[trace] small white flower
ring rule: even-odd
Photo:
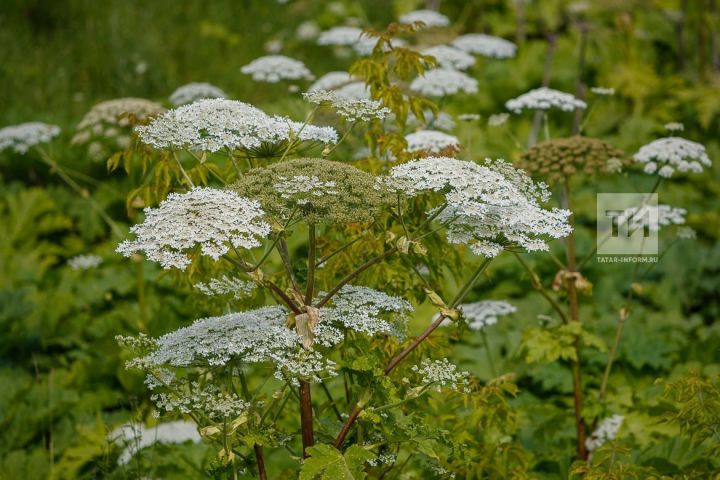
[[[351,46],[359,42],[363,32],[360,28],[344,26],[338,26],[322,32],[317,39],[317,45],[349,46]]]
[[[488,119],[488,125],[491,127],[497,127],[501,126],[506,123],[510,116],[509,114],[505,113],[495,114],[491,115]]]
[[[452,390],[469,393],[469,378],[470,374],[468,372],[459,370],[457,366],[449,362],[446,357],[441,360],[432,361],[428,359],[423,359],[419,365],[415,365],[410,369],[421,376],[420,385],[434,385],[436,391],[440,392],[444,386]]]
[[[434,57],[440,67],[445,68],[459,70],[465,70],[471,67],[475,62],[475,58],[471,55],[459,49],[445,45],[432,46],[421,51],[422,55],[428,55]]]
[[[470,94],[477,93],[478,89],[478,82],[473,78],[461,72],[454,70],[441,68],[425,71],[424,75],[413,80],[410,85],[410,90],[423,95],[441,97],[448,95],[453,95],[462,92]]]
[[[471,122],[479,121],[482,118],[480,114],[470,113],[466,113],[464,114],[459,114],[457,118],[462,121]]]
[[[433,130],[421,130],[404,136],[408,144],[407,149],[408,152],[426,151],[426,152],[437,153],[449,148],[460,149],[460,142],[457,137]]]
[[[315,38],[319,33],[319,27],[315,22],[311,21],[305,21],[299,25],[296,31],[296,37],[301,40],[309,40]]]
[[[199,282],[193,286],[203,294],[208,296],[231,295],[236,299],[239,299],[249,295],[256,287],[254,283],[246,281],[226,275],[220,277],[211,279],[208,283]]]
[[[460,36],[450,42],[452,46],[467,53],[480,55],[492,58],[511,58],[515,56],[517,48],[515,44],[502,38],[478,33],[473,33]]]
[[[336,112],[340,116],[349,122],[364,121],[368,121],[372,119],[382,119],[390,114],[390,110],[382,105],[381,101],[365,99],[349,99],[339,96],[336,91],[329,91],[317,90],[302,94],[305,100],[316,105],[329,104]]]
[[[61,133],[60,127],[40,122],[29,122],[11,126],[0,129],[0,151],[9,148],[13,149],[15,152],[23,154],[27,152],[29,148],[39,144],[46,143]]]
[[[173,105],[178,106],[189,104],[201,99],[218,98],[226,98],[226,94],[220,89],[212,84],[201,82],[195,82],[193,83],[189,83],[178,88],[170,95],[169,100]]]
[[[313,75],[302,62],[282,55],[268,55],[256,59],[241,68],[241,72],[252,76],[255,81],[262,81],[272,83],[276,83],[282,80],[297,80],[302,79],[309,80],[313,80]]]
[[[549,88],[545,87],[541,87],[530,91],[506,102],[505,107],[514,113],[521,113],[524,109],[535,110],[547,110],[555,108],[564,111],[573,111],[577,109],[585,109],[587,105],[584,101],[578,99],[570,94]]]
[[[609,88],[603,87],[597,86],[599,87],[593,87],[590,89],[592,93],[602,96],[612,96],[616,93],[614,88]]]
[[[67,264],[74,270],[87,270],[98,267],[103,261],[102,257],[92,254],[88,254],[86,255],[79,255],[72,258],[68,260]]]
[[[682,123],[678,122],[672,122],[665,124],[664,127],[667,131],[674,132],[679,132],[684,130],[684,126]]]
[[[370,100],[372,99],[369,87],[363,81],[358,81],[343,86],[333,91],[338,97],[350,100]]]
[[[645,173],[652,174],[656,173],[663,177],[670,177],[677,171],[684,173],[689,172],[698,173],[702,172],[703,168],[711,166],[711,162],[703,145],[680,137],[668,137],[655,140],[640,148],[633,158],[635,162],[643,164]]]
[[[606,418],[600,423],[596,429],[586,441],[586,449],[591,452],[596,450],[608,441],[613,440],[616,436],[622,425],[625,417],[621,415],[613,415],[613,416]]]
[[[137,238],[133,240],[126,240],[118,246],[117,251],[128,257],[137,252],[144,251],[149,260],[160,263],[164,268],[177,268],[183,270],[190,264],[189,251],[199,246],[202,254],[217,260],[232,248],[250,249],[260,245],[260,240],[269,234],[270,226],[263,220],[264,214],[258,202],[240,196],[233,192],[208,188],[196,188],[184,194],[172,193],[156,208],[145,208],[145,221],[130,228]]]
[[[429,109],[427,109],[422,111],[426,120],[422,121],[416,117],[413,112],[409,112],[406,120],[407,126],[412,128],[437,129],[447,131],[453,130],[456,126],[456,125],[451,116],[444,112],[440,112],[436,115]]]
[[[403,24],[411,24],[417,22],[422,22],[427,27],[445,27],[449,25],[450,21],[448,17],[433,10],[421,9],[404,14],[399,17],[399,22]]]
[[[322,90],[327,91],[333,90],[356,81],[348,72],[340,71],[332,71],[320,77],[308,88],[308,92],[318,91]]]
[[[482,329],[487,326],[496,324],[499,316],[505,316],[516,312],[517,308],[507,302],[503,301],[486,300],[478,302],[460,305],[459,309],[461,310],[463,317],[467,320],[469,328],[477,331]]]
[[[685,209],[673,207],[665,204],[658,205],[643,205],[639,207],[631,207],[626,209],[618,218],[618,223],[623,224],[627,223],[629,229],[632,231],[645,227],[654,232],[658,232],[662,226],[681,225],[685,223],[685,216],[687,212]]]

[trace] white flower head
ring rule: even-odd
[[[258,202],[242,197],[231,191],[208,188],[196,188],[186,193],[172,193],[156,208],[145,208],[145,221],[130,228],[137,238],[133,240],[126,240],[118,246],[117,251],[128,256],[140,251],[144,251],[149,260],[160,263],[164,268],[177,268],[183,270],[192,262],[187,252],[196,247],[200,247],[201,254],[217,260],[232,248],[250,249],[260,245],[260,241],[270,233],[270,227],[263,219],[264,213]]]
[[[221,277],[211,279],[208,283],[200,282],[195,284],[194,287],[203,294],[209,296],[213,296],[230,295],[237,300],[250,295],[256,286],[255,283],[243,280],[227,275],[222,275]]]
[[[573,111],[577,109],[586,109],[586,103],[570,94],[549,88],[545,87],[541,87],[530,91],[506,102],[506,108],[514,113],[520,113],[524,110],[541,110],[558,109],[564,111]]]
[[[452,46],[467,53],[479,55],[492,58],[497,58],[501,59],[515,57],[517,48],[515,44],[502,38],[484,34],[474,33],[470,33],[458,37],[451,42]]]
[[[591,92],[597,95],[602,96],[612,96],[616,93],[614,88],[602,87],[598,86],[596,87],[591,87]]]
[[[478,81],[464,73],[449,69],[441,68],[425,71],[424,75],[413,80],[410,85],[410,90],[417,93],[428,96],[442,97],[448,95],[453,95],[462,92],[470,94],[477,93],[478,89]]]
[[[517,308],[505,301],[486,300],[473,303],[463,304],[459,308],[462,312],[463,317],[467,320],[469,328],[477,331],[482,329],[487,326],[496,324],[499,316],[505,316],[516,312]]]
[[[424,358],[419,365],[415,365],[410,369],[422,377],[420,381],[422,385],[433,385],[436,391],[440,392],[443,387],[462,392],[469,393],[469,378],[470,374],[468,372],[459,370],[457,366],[449,362],[447,358],[433,361]]]
[[[436,11],[424,9],[421,9],[404,14],[399,17],[399,22],[403,24],[411,24],[417,22],[422,22],[427,27],[445,27],[449,25],[450,21],[448,17]]]
[[[332,71],[320,77],[308,88],[308,92],[319,91],[329,91],[341,87],[357,80],[352,77],[348,72],[340,71]]]
[[[349,122],[364,121],[368,121],[372,119],[382,119],[390,114],[390,110],[382,105],[381,101],[366,99],[349,99],[341,97],[334,91],[315,90],[303,94],[305,100],[316,105],[327,104],[331,106],[336,112],[340,116]]]
[[[586,449],[591,452],[599,448],[606,442],[614,439],[622,426],[625,417],[621,415],[613,415],[602,420],[595,430],[586,441]]]
[[[338,26],[322,32],[318,37],[317,44],[323,46],[331,45],[334,46],[351,46],[359,42],[363,32],[362,29],[356,27],[342,26]]]
[[[87,270],[95,268],[102,264],[103,260],[100,256],[92,254],[88,254],[84,255],[79,255],[69,259],[67,263],[70,268],[74,270]]]
[[[680,132],[684,130],[684,126],[682,123],[678,122],[671,122],[664,125],[665,130],[672,132]]]
[[[372,99],[369,87],[362,81],[353,82],[338,88],[332,91],[339,97],[350,100],[370,100]]]
[[[57,126],[40,122],[29,122],[6,127],[0,129],[0,151],[10,148],[18,153],[24,154],[32,147],[36,145],[49,142],[60,133],[61,129]]]
[[[475,64],[475,58],[471,55],[461,50],[451,46],[443,45],[432,46],[421,51],[422,55],[428,55],[434,57],[441,68],[460,70],[466,70]]]
[[[201,99],[220,98],[226,98],[226,94],[219,88],[211,84],[203,82],[192,82],[178,88],[170,95],[169,100],[173,105],[178,106],[189,104]]]
[[[296,37],[300,40],[309,40],[315,38],[319,33],[319,28],[317,24],[313,21],[305,21],[298,26],[296,32]]]
[[[460,148],[460,142],[457,137],[441,132],[433,130],[421,130],[404,136],[408,144],[407,149],[408,152],[414,152],[423,151],[433,153],[438,153],[449,148],[456,150]]]
[[[467,244],[473,253],[489,257],[497,256],[507,245],[517,245],[529,251],[548,250],[545,237],[560,238],[567,236],[572,229],[567,221],[570,211],[559,209],[546,210],[540,206],[540,202],[548,200],[550,194],[545,184],[536,184],[523,172],[502,161],[486,161],[486,165],[482,166],[472,162],[443,157],[429,157],[399,165],[393,168],[385,182],[389,188],[402,192],[411,197],[427,191],[443,192],[446,204],[435,219],[446,226],[448,242],[458,244]]]
[[[665,137],[651,142],[641,147],[633,157],[634,161],[644,165],[645,173],[652,174],[656,173],[664,177],[670,177],[677,171],[684,173],[686,172],[701,173],[704,167],[711,167],[711,162],[703,145],[680,137]]]
[[[447,131],[453,130],[456,126],[455,122],[450,115],[444,112],[438,112],[437,116],[429,109],[424,109],[423,113],[425,120],[423,121],[416,117],[412,111],[408,112],[407,121],[407,126],[412,128],[435,129]]]
[[[337,142],[337,133],[333,128],[307,125],[302,129],[302,124],[281,116],[270,116],[255,107],[239,101],[220,99],[205,99],[171,110],[159,116],[147,125],[135,127],[142,142],[159,149],[174,148],[186,148],[190,150],[215,152],[224,149],[255,149],[266,143],[273,144],[287,141],[292,137],[297,135],[300,140],[333,143]]]
[[[276,83],[282,80],[311,80],[314,78],[312,74],[302,62],[282,55],[267,55],[256,59],[241,68],[241,72],[252,76],[253,80],[272,83]]]
[[[499,127],[506,123],[509,118],[509,114],[505,113],[495,114],[491,115],[488,119],[488,125],[491,127]]]

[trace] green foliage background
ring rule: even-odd
[[[38,159],[4,152],[0,158],[0,445],[0,479],[131,477],[149,467],[139,464],[124,472],[114,468],[118,452],[105,441],[108,430],[136,417],[147,397],[140,377],[123,369],[123,357],[113,336],[143,330],[158,336],[213,310],[201,298],[150,263],[128,261],[113,252],[117,241],[85,201],[67,189]],[[682,405],[665,397],[656,379],[679,380],[694,369],[707,379],[720,374],[720,200],[720,73],[710,57],[707,36],[720,28],[720,18],[701,1],[688,2],[684,51],[678,46],[676,12],[681,2],[666,0],[589,1],[590,38],[586,83],[617,88],[618,95],[596,107],[586,134],[601,137],[630,153],[663,133],[662,125],[673,120],[685,124],[684,136],[705,144],[715,165],[706,173],[666,182],[660,202],[688,209],[688,224],[698,232],[697,241],[677,243],[643,282],[623,338],[611,380],[609,415],[619,410],[627,415],[622,436],[627,464],[655,468],[669,476],[690,472],[698,478],[709,478],[720,470],[715,443],[695,444],[692,435],[681,434],[678,423],[660,421]],[[50,151],[61,164],[95,178],[91,194],[124,227],[131,225],[123,203],[130,184],[122,172],[108,173],[103,163],[92,162],[81,147],[65,148],[79,119],[95,102],[132,95],[164,102],[175,87],[191,81],[210,81],[235,98],[299,119],[303,113],[282,86],[254,83],[238,69],[264,52],[266,41],[283,40],[283,53],[299,58],[316,74],[348,68],[351,59],[335,59],[328,50],[294,38],[299,23],[313,18],[323,30],[352,16],[381,29],[404,11],[420,5],[412,0],[345,2],[299,0],[280,5],[273,1],[69,0],[6,0],[0,3],[0,126],[35,120],[59,124],[64,130]],[[476,298],[508,298],[519,312],[486,331],[497,371],[514,374],[520,393],[510,402],[517,415],[516,437],[523,449],[523,461],[534,478],[568,478],[573,452],[570,374],[561,363],[526,363],[520,339],[538,324],[537,314],[551,313],[518,264],[509,255],[494,264],[476,292]],[[569,92],[576,88],[578,31],[568,20],[568,1],[529,2],[526,37],[516,59],[480,62],[471,72],[480,82],[480,93],[443,107],[451,113],[497,114],[506,100],[540,84],[546,47],[545,32],[559,32],[550,86]],[[587,329],[610,344],[631,267],[590,262],[585,275],[594,281],[593,295],[582,300]],[[441,11],[456,20],[458,31],[485,31],[513,39],[516,33],[514,2],[498,0],[441,1]],[[595,179],[578,185],[579,252],[589,252],[594,244],[595,192],[650,190],[652,179],[629,174],[618,181]],[[200,447],[157,447],[148,461],[156,478],[202,478],[211,455]],[[516,161],[521,153],[509,137],[488,131],[483,123],[459,123],[458,137],[471,140],[461,158],[505,157]],[[432,339],[430,348],[445,348],[450,358],[485,382],[493,377],[479,338],[452,333]],[[472,437],[481,420],[457,421],[448,405],[436,398],[423,407],[454,435]],[[596,392],[607,354],[587,352],[587,390]],[[103,266],[91,271],[72,271],[65,262],[74,255],[93,252],[104,257]],[[548,285],[557,269],[548,255],[527,257]],[[529,117],[502,126],[523,140],[531,127]],[[420,307],[412,329],[419,331],[433,314],[431,305]],[[434,447],[426,443],[418,448],[430,458]]]

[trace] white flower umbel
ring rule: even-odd
[[[632,231],[642,228],[647,227],[650,231],[657,232],[664,226],[677,225],[681,225],[685,223],[685,216],[687,212],[685,209],[673,207],[665,204],[657,205],[645,205],[638,207],[632,207],[627,209],[618,218],[618,224],[628,224],[628,228]]]
[[[456,94],[462,92],[470,94],[477,93],[478,89],[478,81],[464,73],[449,69],[441,68],[425,71],[424,75],[413,80],[410,85],[410,90],[421,95],[440,97]]]
[[[470,33],[455,38],[451,43],[452,46],[467,53],[479,55],[492,58],[497,58],[501,59],[515,57],[517,48],[515,44],[502,38],[478,33]]]
[[[509,114],[505,113],[501,113],[497,114],[490,115],[488,119],[488,125],[491,127],[499,127],[506,123],[509,118]]]
[[[613,440],[617,435],[624,421],[624,416],[620,415],[612,415],[612,416],[604,419],[601,422],[593,433],[586,440],[586,449],[591,452],[596,450],[608,441]]]
[[[435,58],[439,66],[443,68],[459,70],[465,70],[471,67],[475,62],[475,58],[471,55],[459,49],[445,45],[432,46],[421,51],[422,54],[431,56]]]
[[[452,130],[457,126],[450,115],[444,112],[439,112],[437,116],[429,109],[425,110],[423,110],[424,122],[417,118],[413,112],[408,112],[407,121],[408,127],[415,128],[419,127],[424,128],[433,128],[446,131]]]
[[[85,255],[79,255],[69,259],[67,263],[70,268],[74,270],[87,270],[98,267],[103,261],[102,257],[92,254],[87,254]]]
[[[328,104],[335,110],[337,114],[349,122],[364,121],[368,121],[372,119],[382,119],[390,114],[390,110],[382,105],[381,101],[365,99],[349,99],[339,96],[336,92],[330,91],[317,90],[302,94],[306,101],[317,105]]]
[[[468,372],[459,370],[457,366],[449,362],[447,358],[433,361],[424,358],[419,365],[415,365],[410,369],[421,376],[420,384],[425,385],[433,385],[436,391],[440,392],[444,387],[454,390],[469,393],[469,378],[470,374]]]
[[[664,125],[664,129],[671,132],[680,132],[684,130],[684,126],[682,123],[678,122],[671,122]]]
[[[333,90],[352,82],[357,81],[348,72],[340,71],[332,71],[320,77],[308,88],[308,92]]]
[[[221,277],[212,279],[206,283],[200,282],[195,284],[194,287],[203,294],[209,296],[231,295],[234,299],[239,299],[250,295],[256,286],[253,282],[250,282],[226,275],[222,275]]]
[[[302,62],[282,55],[267,55],[256,59],[241,68],[241,72],[252,76],[253,80],[272,83],[276,83],[282,80],[313,80],[313,75]]]
[[[301,123],[293,121],[285,117],[267,115],[262,111],[248,104],[238,101],[222,99],[205,99],[171,110],[159,116],[147,125],[135,128],[144,143],[159,149],[185,148],[190,150],[214,152],[225,149],[241,149],[252,150],[266,143],[273,144],[284,142],[296,137],[304,141],[313,141],[325,143],[337,143],[337,133],[333,128],[307,125],[303,128]]]
[[[448,17],[433,10],[421,9],[404,14],[399,17],[399,22],[403,24],[411,24],[417,22],[422,22],[427,27],[445,27],[449,25],[450,21]]]
[[[201,442],[201,438],[194,423],[180,420],[160,424],[154,427],[145,427],[140,424],[127,424],[117,428],[108,435],[108,440],[112,442],[125,447],[118,459],[118,465],[126,465],[132,458],[136,454],[141,450],[157,443],[164,444],[178,444],[186,442],[190,442],[197,443]]]
[[[318,343],[329,346],[339,343],[344,337],[342,331],[347,329],[370,336],[383,335],[388,335],[400,338],[404,337],[407,325],[407,314],[413,311],[412,306],[404,299],[388,295],[384,293],[367,287],[346,285],[333,297],[333,306],[320,309],[320,320],[316,333]]]
[[[189,104],[201,99],[220,98],[226,98],[226,94],[219,88],[209,83],[199,82],[192,82],[178,88],[170,95],[169,100],[173,105],[178,106]]]
[[[616,93],[614,88],[610,88],[597,86],[598,87],[591,87],[590,91],[595,94],[597,95],[604,96],[612,96]]]
[[[523,171],[515,169],[504,161],[486,161],[486,165],[482,166],[472,162],[443,157],[431,157],[399,165],[393,168],[385,181],[388,187],[412,197],[427,191],[443,192],[445,199],[445,206],[435,219],[446,225],[448,242],[459,244],[467,244],[475,254],[491,257],[497,256],[507,245],[517,245],[529,251],[548,250],[545,238],[561,238],[570,234],[571,228],[567,221],[570,211],[559,209],[545,210],[539,204],[551,196],[545,184],[535,184]]]
[[[217,386],[209,385],[202,387],[195,382],[188,384],[182,384],[179,380],[167,385],[171,388],[151,394],[151,399],[160,411],[188,414],[194,411],[199,411],[211,418],[221,421],[228,418],[235,418],[249,409],[250,404],[233,393],[221,391]],[[164,386],[150,375],[146,381],[149,389],[154,390]]]
[[[641,147],[633,157],[635,162],[643,164],[645,173],[652,174],[656,173],[663,177],[670,177],[677,171],[684,173],[686,172],[701,173],[704,167],[711,167],[711,162],[703,145],[680,137],[667,137],[655,140]]]
[[[360,81],[358,82],[354,82],[343,86],[335,90],[334,93],[340,98],[351,100],[368,100],[372,99],[369,87],[364,82]]]
[[[414,152],[423,151],[433,153],[437,153],[450,148],[456,150],[460,149],[460,140],[456,137],[442,132],[431,130],[421,130],[404,136],[408,144],[407,149],[408,152]]]
[[[356,27],[342,26],[334,27],[329,30],[321,32],[317,40],[317,44],[323,46],[351,46],[357,43],[360,39],[363,33],[362,29]]]
[[[217,260],[232,248],[250,249],[261,245],[259,241],[270,233],[270,227],[263,219],[264,213],[258,202],[242,197],[231,191],[208,188],[196,188],[186,193],[172,193],[156,208],[145,208],[145,221],[130,228],[137,238],[133,240],[126,240],[118,246],[117,251],[127,256],[142,251],[147,255],[148,259],[159,263],[165,268],[173,268],[185,269],[190,263],[189,251],[199,246],[201,254]]]
[[[93,106],[89,112],[84,116],[76,128],[80,132],[84,130],[89,132],[94,136],[102,136],[111,137],[116,135],[116,133],[108,132],[102,129],[112,127],[126,127],[130,125],[130,115],[140,120],[165,111],[164,106],[146,99],[129,97],[110,100],[99,103]],[[78,141],[74,139],[74,143],[85,143],[81,137]]]
[[[18,153],[24,154],[32,147],[36,145],[49,142],[60,133],[61,129],[57,126],[40,122],[29,122],[6,127],[0,129],[0,151],[10,148]]]
[[[473,303],[463,304],[459,307],[471,330],[479,331],[487,326],[496,324],[499,316],[505,316],[516,312],[517,308],[505,301],[486,300]]]
[[[587,105],[584,101],[578,99],[572,95],[564,92],[545,87],[541,87],[530,91],[506,102],[505,106],[509,110],[515,113],[520,113],[524,110],[542,110],[559,109],[563,111],[573,111],[577,109],[585,109]]]

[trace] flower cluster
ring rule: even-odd
[[[517,308],[507,302],[503,301],[486,300],[462,305],[459,308],[467,322],[470,329],[478,331],[487,326],[496,324],[499,316],[505,316],[516,312]]]
[[[198,100],[216,98],[226,98],[226,94],[219,88],[211,84],[202,82],[195,82],[193,83],[189,83],[178,88],[170,95],[169,100],[175,106],[179,106],[192,103]]]
[[[157,443],[164,444],[178,444],[186,442],[200,443],[201,438],[194,423],[180,420],[176,421],[163,423],[153,427],[147,428],[140,424],[127,424],[117,428],[108,435],[108,440],[124,447],[124,449],[117,460],[119,465],[125,465],[141,450]]]
[[[317,39],[317,45],[326,46],[330,45],[335,46],[351,46],[359,42],[363,32],[359,27],[340,26],[321,32]]]
[[[327,91],[335,89],[356,81],[358,81],[347,72],[341,71],[332,71],[320,77],[308,88],[308,92],[323,91]]]
[[[491,257],[496,256],[508,245],[517,245],[529,251],[547,250],[548,246],[543,237],[561,238],[567,236],[572,229],[566,221],[571,212],[560,209],[544,210],[538,202],[548,200],[550,195],[545,184],[536,184],[523,172],[502,161],[489,161],[483,166],[470,162],[444,157],[431,157],[399,165],[393,168],[385,182],[390,189],[400,191],[412,197],[426,191],[443,192],[446,203],[437,214],[436,219],[446,225],[448,242],[467,244],[475,254]]]
[[[475,58],[464,51],[454,47],[445,45],[432,46],[421,51],[422,54],[431,56],[435,58],[439,66],[443,68],[459,70],[466,70],[475,64]]]
[[[87,270],[98,267],[103,261],[102,257],[92,254],[87,254],[85,255],[79,255],[69,259],[67,263],[70,268],[74,270]]]
[[[188,385],[179,385],[180,382],[176,382],[170,386],[175,388],[151,394],[151,399],[159,410],[166,412],[175,412],[186,414],[196,411],[201,411],[210,418],[220,420],[237,417],[249,409],[250,404],[233,393],[222,391],[216,386],[210,384],[202,388],[197,382],[192,382]],[[151,390],[159,388],[152,377],[148,382]]]
[[[689,172],[698,173],[702,172],[704,166],[709,167],[711,163],[704,146],[698,143],[678,137],[667,137],[655,140],[641,147],[633,157],[634,161],[643,164],[645,173],[652,174],[656,173],[662,177],[669,178],[677,171],[684,173]]]
[[[131,124],[142,122],[153,116],[164,112],[165,108],[159,104],[146,99],[129,97],[106,101],[93,106],[76,127],[77,132],[72,139],[72,144],[83,145],[87,144],[88,152],[93,159],[100,160],[107,156],[110,150],[114,150],[127,148],[131,143]]]
[[[421,121],[413,112],[408,112],[408,114],[406,122],[408,127],[415,128],[419,127],[423,129],[428,129],[432,128],[440,130],[449,131],[453,130],[456,126],[455,122],[450,115],[444,112],[439,112],[436,116],[429,108],[423,111],[424,120]]]
[[[682,208],[678,208],[663,204],[658,205],[644,205],[637,207],[631,207],[625,210],[618,218],[618,222],[622,224],[628,223],[628,228],[632,231],[646,227],[651,231],[655,232],[659,231],[662,226],[681,225],[685,223],[686,210]]]
[[[598,87],[591,87],[590,90],[593,93],[597,95],[604,96],[612,96],[616,93],[614,88],[610,88],[597,86]]]
[[[304,125],[281,116],[270,116],[255,107],[242,102],[223,99],[205,99],[171,110],[156,118],[151,123],[136,128],[141,140],[145,143],[159,149],[170,148],[186,148],[190,150],[214,152],[225,149],[244,149],[251,151],[260,147],[264,144],[276,144],[289,141],[292,137],[304,141],[312,141],[324,143],[337,143],[337,133],[333,128]]]
[[[582,172],[587,175],[616,173],[618,165],[610,161],[614,159],[620,162],[620,169],[624,165],[625,152],[600,139],[580,136],[574,136],[567,138],[559,138],[546,141],[536,145],[522,155],[519,166],[529,172],[547,178],[549,182],[555,182],[562,181],[578,172]]]
[[[209,296],[232,295],[234,299],[239,299],[249,295],[254,290],[256,285],[254,283],[246,281],[226,275],[220,277],[211,279],[208,283],[199,282],[193,286],[203,294]]]
[[[264,213],[258,202],[242,197],[231,191],[220,190],[209,188],[196,188],[184,194],[172,193],[156,208],[145,208],[145,221],[132,227],[130,231],[136,235],[136,239],[123,241],[116,250],[128,257],[139,251],[144,251],[148,258],[159,263],[165,268],[175,268],[184,269],[192,262],[187,252],[199,245],[201,253],[216,260],[229,251],[230,247],[248,249],[260,246],[260,240],[269,234],[270,227],[263,219]]]
[[[48,124],[40,122],[29,122],[6,127],[0,129],[0,151],[10,148],[16,152],[22,154],[26,153],[30,148],[36,145],[48,142],[59,134],[61,130],[58,126]]]
[[[402,338],[405,334],[407,323],[407,314],[413,310],[411,305],[406,300],[386,294],[368,287],[345,285],[333,298],[333,306],[322,308],[320,312],[320,318],[316,332],[318,342],[324,345],[329,346],[339,343],[344,337],[340,329],[347,329],[370,336],[381,335],[388,335]]]
[[[624,416],[620,415],[612,415],[601,422],[592,434],[586,440],[586,449],[591,452],[596,450],[608,441],[613,440],[617,435],[624,421]]]
[[[465,393],[470,393],[469,382],[469,373],[465,371],[460,371],[457,366],[448,361],[446,357],[441,360],[432,361],[428,359],[423,359],[419,365],[415,365],[410,369],[421,376],[420,384],[425,385],[434,385],[436,391],[440,392],[444,386],[456,391],[461,391]]]
[[[484,34],[472,33],[460,36],[454,39],[450,44],[454,47],[468,53],[480,55],[487,57],[502,59],[515,57],[517,48],[515,44],[502,38]]]
[[[586,109],[586,103],[570,94],[549,88],[545,87],[541,87],[530,91],[506,102],[505,106],[509,110],[515,113],[521,113],[524,109],[535,110],[547,110],[555,108],[564,111],[573,111],[577,109]]]
[[[382,106],[381,101],[366,99],[350,99],[344,98],[331,91],[317,90],[302,94],[306,101],[317,105],[328,104],[335,110],[337,114],[349,122],[364,121],[368,121],[372,119],[384,119],[391,111],[387,108]]]
[[[460,147],[460,142],[457,137],[437,131],[431,130],[421,130],[404,136],[408,144],[407,149],[408,152],[424,152],[437,153],[448,150],[458,150]]]
[[[455,94],[462,92],[470,94],[477,93],[478,89],[478,81],[463,73],[452,69],[442,68],[426,71],[424,75],[413,80],[410,85],[410,90],[423,95],[441,97]]]
[[[364,99],[369,100],[371,99],[371,93],[369,88],[363,81],[359,81],[357,82],[353,82],[338,88],[334,92],[338,97],[350,100],[360,100]]]
[[[312,74],[302,62],[282,55],[268,55],[256,59],[241,68],[243,74],[251,75],[253,80],[272,83],[276,83],[282,80],[311,80],[314,78]]]
[[[684,126],[683,123],[677,122],[670,122],[664,125],[664,129],[671,132],[680,132],[684,130]]]
[[[282,223],[291,218],[301,218],[310,223],[326,222],[342,224],[371,221],[382,203],[384,197],[376,188],[375,178],[368,173],[346,164],[320,159],[298,159],[274,164],[267,167],[250,170],[231,187],[242,196],[257,199],[269,216]]]
[[[449,26],[450,22],[448,17],[436,11],[425,9],[421,9],[404,14],[399,17],[399,22],[403,24],[412,24],[416,22],[422,22],[427,27],[444,27]]]

